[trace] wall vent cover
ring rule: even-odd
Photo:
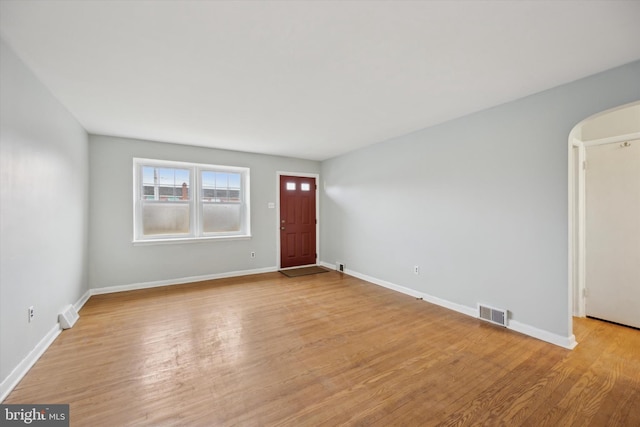
[[[63,312],[59,314],[58,319],[60,326],[64,329],[68,329],[72,327],[76,322],[79,318],[79,315],[73,305],[68,305],[63,311]]]
[[[490,322],[498,325],[506,327],[507,323],[508,315],[507,310],[495,308],[481,304],[478,304],[479,314],[479,318]]]

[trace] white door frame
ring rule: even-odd
[[[320,232],[319,234],[320,220],[319,216],[320,208],[319,192],[320,184],[320,175],[312,173],[296,172],[277,171],[276,176],[276,266],[279,271],[281,268],[281,261],[280,220],[280,182],[281,176],[290,176],[315,178],[316,182],[315,194],[316,204],[316,254],[318,255],[316,258],[316,264],[319,264],[320,246]]]

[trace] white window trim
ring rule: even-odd
[[[217,240],[243,240],[251,238],[250,203],[250,168],[241,167],[195,163],[142,158],[133,158],[133,245],[139,245],[202,242]],[[142,189],[142,166],[189,169],[190,173],[189,181],[189,187],[191,195],[189,202],[190,214],[190,231],[188,235],[182,234],[170,235],[146,236],[142,235],[142,217],[141,213],[142,205],[141,193]],[[203,205],[201,198],[202,178],[201,171],[215,171],[241,173],[241,232],[203,233],[202,228],[202,213]]]

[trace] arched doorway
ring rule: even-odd
[[[569,300],[572,307],[569,311],[570,315],[581,317],[592,315],[587,308],[587,300],[591,298],[591,308],[595,307],[598,296],[598,291],[590,295],[586,277],[591,274],[591,285],[597,283],[594,267],[595,260],[602,254],[592,249],[603,243],[597,239],[597,234],[608,237],[606,233],[594,233],[592,228],[597,222],[587,220],[587,187],[595,188],[593,181],[590,185],[587,173],[588,169],[593,179],[593,170],[589,168],[589,156],[595,161],[601,158],[603,152],[612,153],[623,148],[640,145],[640,123],[640,101],[591,116],[575,126],[569,135]],[[591,247],[587,247],[587,236],[591,232]],[[627,156],[631,151],[625,153],[619,152],[618,156]],[[614,318],[606,319],[625,323]],[[591,200],[600,197],[592,195]],[[593,264],[587,264],[589,258]],[[592,252],[588,258],[589,248]],[[600,275],[609,273],[602,271]],[[633,270],[630,274],[637,275]],[[634,245],[631,250],[637,250]],[[598,290],[597,286],[591,290]]]

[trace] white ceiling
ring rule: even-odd
[[[321,160],[569,82],[640,58],[640,1],[149,1],[28,1],[0,0],[0,35],[90,133],[113,135]]]

